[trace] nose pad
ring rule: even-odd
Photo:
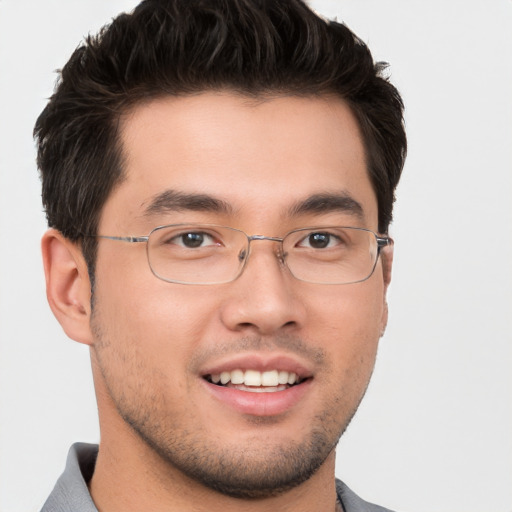
[[[287,255],[283,250],[282,242],[281,245],[280,243],[276,252],[276,256],[282,267],[287,269],[286,259]]]
[[[240,264],[244,263],[247,258],[248,258],[249,252],[246,248],[242,248],[244,249],[241,249],[238,255],[238,259],[239,263]]]
[[[282,239],[270,237],[265,237],[256,235],[256,236],[250,239],[249,246],[240,250],[238,254],[238,261],[241,268],[241,273],[245,271],[245,268],[248,263],[249,258],[252,252],[252,245],[254,241],[264,241],[277,243],[277,248],[273,251],[275,256],[279,262],[282,270],[287,270],[286,259],[287,254],[283,250]]]

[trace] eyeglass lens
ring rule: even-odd
[[[192,224],[158,227],[150,233],[147,247],[149,264],[154,274],[165,281],[192,284],[218,284],[230,282],[237,278],[243,270],[250,253],[250,244],[260,240],[253,239],[238,229],[221,226]],[[365,280],[372,274],[378,255],[378,246],[375,234],[365,229],[341,227],[300,228],[287,234],[278,246],[278,254],[295,278],[309,282],[323,284],[346,284]]]

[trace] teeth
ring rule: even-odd
[[[287,384],[288,382],[289,372],[283,371],[279,371],[278,376],[278,383],[281,384]]]
[[[245,380],[244,373],[242,370],[235,370],[231,372],[231,378],[230,380],[232,384],[243,384]]]
[[[244,385],[249,386],[261,386],[262,382],[262,373],[254,370],[247,370],[244,375]]]
[[[253,387],[276,387],[280,385],[292,385],[301,381],[296,373],[292,372],[273,370],[261,372],[254,370],[248,370],[244,371],[240,369],[236,369],[230,372],[226,371],[217,374],[213,374],[209,376],[213,383],[225,385],[229,383],[236,385],[241,385]]]
[[[259,386],[259,387],[240,385],[236,385],[236,389],[243,391],[256,393],[260,393],[277,392],[286,390],[289,387],[286,385],[281,385],[273,387],[269,387]]]
[[[267,371],[262,373],[261,380],[261,384],[264,386],[277,386],[279,383],[278,377],[278,373],[277,369],[272,371]]]

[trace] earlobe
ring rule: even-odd
[[[381,319],[381,327],[380,338],[384,335],[388,320],[388,305],[386,296],[387,294],[387,290],[391,281],[393,258],[393,247],[392,245],[383,249],[380,256],[381,258],[383,277],[384,288],[383,289],[383,311]]]
[[[67,335],[73,340],[86,344],[92,344],[92,338],[90,328],[90,311],[91,288],[86,264],[78,244],[66,238],[58,231],[50,228],[44,235],[42,239],[42,251],[46,282],[46,288],[47,298],[51,309]]]
[[[384,285],[384,294],[386,294],[389,285],[391,281],[392,270],[393,258],[393,245],[390,245],[382,249],[380,256],[382,264],[383,275]]]

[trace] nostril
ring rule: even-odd
[[[250,322],[242,322],[237,325],[237,330],[245,330],[253,328],[256,328],[257,330],[257,326],[254,324]]]

